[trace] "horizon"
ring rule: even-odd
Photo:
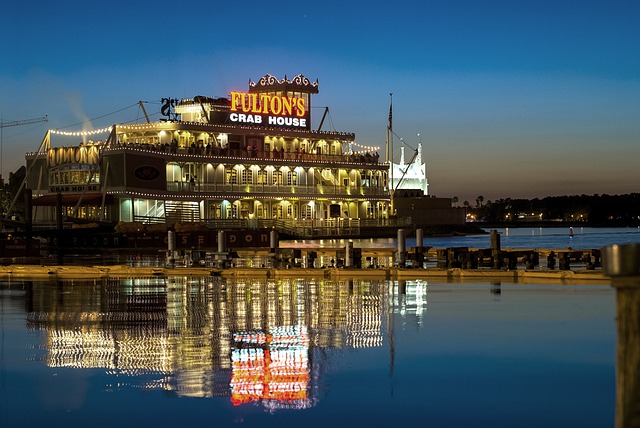
[[[269,73],[279,78],[302,74],[319,84],[319,93],[313,97],[312,128],[316,129],[324,106],[330,107],[323,128],[356,133],[356,143],[377,147],[383,156],[390,99],[393,92],[393,129],[411,151],[422,141],[430,195],[474,202],[479,195],[486,201],[507,198],[529,199],[568,195],[627,194],[640,192],[640,143],[640,61],[635,48],[640,36],[640,4],[631,1],[543,2],[519,3],[496,1],[481,5],[471,1],[383,6],[327,2],[313,6],[287,2],[275,9],[251,0],[243,5],[196,3],[192,9],[209,21],[201,25],[168,18],[172,3],[154,3],[154,7],[116,2],[108,8],[94,8],[96,25],[86,25],[86,9],[71,1],[66,9],[46,2],[37,7],[16,2],[8,5],[9,22],[0,28],[3,39],[12,41],[5,49],[5,66],[0,69],[0,118],[3,123],[48,116],[48,122],[2,129],[2,175],[5,180],[25,162],[24,153],[37,150],[47,129],[82,130],[99,128],[144,117],[135,106],[139,100],[153,101],[159,110],[162,97],[226,96]],[[147,29],[130,24],[140,15],[153,24]],[[399,31],[387,31],[382,22],[403,23]],[[394,160],[400,160],[399,138],[394,142]],[[74,145],[57,136],[53,145]]]

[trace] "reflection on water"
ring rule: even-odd
[[[115,413],[127,425],[174,426],[184,424],[186,415],[195,425],[296,426],[422,425],[455,427],[480,426],[554,427],[610,426],[615,408],[615,306],[613,290],[608,286],[525,285],[508,282],[452,282],[279,279],[275,280],[178,276],[123,279],[67,280],[0,283],[0,427],[44,426],[74,426],[113,427]]]
[[[128,383],[134,385],[139,374],[155,374],[153,381],[138,386],[147,389],[163,389],[181,396],[198,397],[228,396],[234,405],[260,401],[268,409],[311,407],[316,401],[313,385],[320,372],[318,353],[321,349],[381,347],[383,343],[383,317],[386,305],[392,304],[392,311],[421,319],[426,307],[426,286],[419,282],[403,282],[390,285],[385,281],[363,281],[241,280],[231,283],[221,278],[154,277],[124,280],[64,281],[29,284],[27,298],[29,327],[47,332],[44,361],[49,367],[104,368],[120,383],[123,376],[130,376]],[[389,302],[389,296],[394,287],[402,298]]]
[[[273,327],[268,334],[261,331],[250,331],[234,334],[234,347],[232,353],[231,399],[235,406],[255,401],[262,401],[271,409],[287,407],[300,409],[309,407],[314,403],[308,395],[310,370],[309,365],[309,335],[305,326]]]

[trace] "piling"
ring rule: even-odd
[[[570,270],[570,254],[567,252],[563,252],[560,254],[559,261],[559,269],[562,270]]]
[[[270,233],[270,252],[271,254],[275,254],[277,249],[279,246],[279,240],[278,231],[276,230],[271,230]]]
[[[227,263],[227,259],[226,255],[227,251],[226,242],[226,234],[224,230],[219,230],[217,238],[218,254],[215,256],[218,260],[218,264],[226,267]]]
[[[406,260],[406,238],[404,229],[399,229],[397,232],[397,256],[398,266],[404,267]]]
[[[419,227],[416,231],[416,243],[415,256],[415,260],[417,267],[422,267],[424,261],[424,257],[423,234],[423,230]]]
[[[171,268],[175,268],[175,255],[176,247],[175,236],[175,232],[172,230],[168,230],[167,233],[168,253],[167,255],[168,263]]]
[[[556,255],[554,251],[550,251],[550,252],[547,257],[547,268],[551,270],[555,269],[556,259],[555,257]]]
[[[57,260],[59,265],[62,265],[64,261],[64,245],[63,214],[62,195],[60,191],[56,195],[56,229],[57,251]]]
[[[347,241],[345,248],[345,267],[349,268],[354,266],[353,265],[353,257],[354,253],[353,248],[353,242],[351,241]]]
[[[493,265],[493,269],[499,269],[502,267],[501,252],[500,236],[496,230],[490,230],[490,246]]]
[[[420,247],[421,249],[423,246],[423,231],[421,228],[417,228],[419,229],[416,229],[416,246]]]
[[[612,278],[612,284],[616,290],[617,350],[616,373],[616,428],[628,428],[640,426],[640,244],[626,244],[622,245],[612,245],[602,249],[602,260],[603,272]]]

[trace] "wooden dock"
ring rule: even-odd
[[[499,279],[517,282],[533,282],[610,284],[611,279],[600,270],[528,270],[524,269],[508,270],[451,268],[447,269],[433,268],[402,268],[396,267],[363,269],[359,268],[245,268],[238,267],[226,268],[180,267],[173,268],[163,267],[133,267],[121,265],[107,266],[56,266],[10,265],[0,267],[0,278],[7,280],[43,279],[55,277],[61,279],[93,279],[102,277],[119,278],[159,276],[163,277],[180,276],[207,276],[227,278],[254,278],[258,279],[311,278],[334,280],[363,279],[368,280],[489,280]]]

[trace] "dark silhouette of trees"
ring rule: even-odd
[[[475,208],[468,207],[468,211],[476,216],[479,221],[494,223],[509,222],[582,222],[594,225],[640,225],[640,192],[622,195],[591,195],[553,196],[540,199],[513,199],[509,198],[490,201],[483,205],[479,203]]]

